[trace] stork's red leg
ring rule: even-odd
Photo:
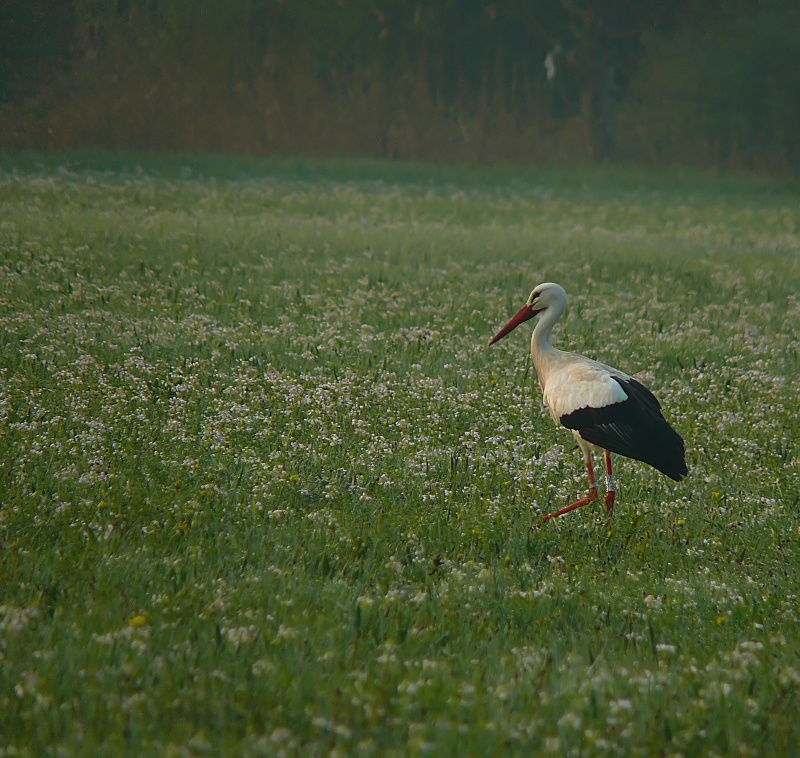
[[[585,455],[585,463],[590,487],[587,497],[577,501],[553,513],[544,516],[545,521],[562,515],[576,509],[590,504],[598,499],[598,492],[591,458],[591,454],[587,452]]]
[[[613,514],[613,510],[615,499],[616,490],[615,481],[613,477],[612,470],[611,453],[607,450],[605,450],[605,459],[607,486],[607,491],[605,497],[605,505],[607,513],[607,520],[610,525]]]

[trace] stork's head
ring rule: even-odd
[[[554,283],[543,283],[535,287],[524,306],[491,340],[490,345],[501,339],[522,323],[547,310],[553,308],[558,309],[560,314],[566,306],[567,298],[565,290],[559,285]]]

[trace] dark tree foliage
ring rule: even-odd
[[[20,87],[24,93],[26,84],[45,67],[63,64],[75,52],[76,38],[76,15],[74,7],[68,2],[56,3],[46,0],[4,0],[0,6],[0,102],[10,97]]]
[[[591,157],[599,161],[631,156],[632,135],[637,135],[640,153],[664,161],[682,151],[689,157],[695,129],[703,150],[722,162],[735,153],[755,164],[758,155],[776,151],[792,164],[799,142],[796,72],[800,67],[797,0],[417,0],[39,0],[8,0],[0,6],[0,103],[20,104],[58,77],[68,86],[70,70],[81,70],[75,80],[119,89],[121,81],[136,82],[147,107],[158,110],[148,94],[153,87],[169,88],[170,101],[199,99],[232,90],[247,92],[236,102],[218,98],[217,113],[262,96],[263,109],[284,108],[294,94],[296,121],[311,97],[324,98],[332,108],[380,111],[382,154],[391,154],[386,145],[393,124],[412,122],[426,107],[430,120],[461,124],[491,140],[499,128],[533,134],[540,143],[580,122]],[[181,95],[181,62],[192,61],[192,77],[207,76],[206,88],[193,81],[192,94]],[[88,75],[86,61],[99,63]],[[197,118],[191,129],[205,129]]]

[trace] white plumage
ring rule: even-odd
[[[591,360],[576,361],[573,359],[583,357],[552,349],[560,355],[554,355],[549,363],[536,365],[542,388],[544,403],[551,413],[556,423],[560,423],[561,417],[585,407],[604,407],[624,401],[629,398],[619,383],[613,380],[610,368]],[[616,372],[618,376],[628,379],[626,375]]]
[[[651,392],[634,378],[614,368],[577,354],[559,350],[552,345],[550,340],[553,328],[566,309],[567,297],[562,287],[553,283],[544,283],[537,286],[531,293],[525,306],[499,331],[490,344],[499,340],[523,322],[540,315],[531,339],[531,356],[541,385],[544,403],[556,423],[572,431],[584,456],[590,487],[587,497],[545,517],[549,519],[593,502],[598,496],[592,463],[592,451],[604,450],[607,485],[605,504],[609,520],[613,512],[615,489],[612,473],[611,452],[646,462],[677,482],[687,474],[684,441],[663,417],[659,402]]]

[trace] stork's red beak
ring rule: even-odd
[[[491,345],[498,341],[509,333],[522,323],[532,318],[538,314],[541,310],[534,310],[531,306],[526,304],[494,337],[489,344]]]

